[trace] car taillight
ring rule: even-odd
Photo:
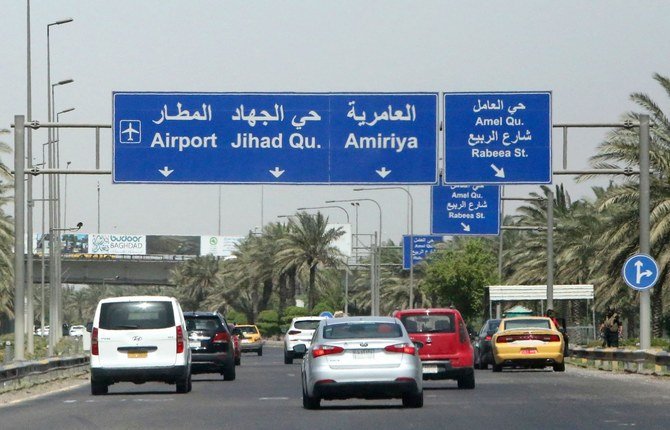
[[[99,355],[98,333],[98,328],[93,328],[91,336],[91,354],[96,356]]]
[[[225,343],[229,342],[230,338],[227,332],[220,332],[216,333],[212,341],[214,343]]]
[[[492,338],[493,337],[489,335],[488,334],[485,338],[486,341],[490,341]]]
[[[415,346],[403,343],[399,344],[391,345],[389,345],[384,348],[384,350],[388,352],[399,353],[403,353],[413,355],[415,354],[416,350]]]
[[[560,336],[553,334],[518,334],[516,335],[499,335],[496,340],[496,343],[505,343],[523,340],[537,340],[545,342],[560,342]]]
[[[343,353],[344,349],[342,347],[329,345],[316,345],[312,350],[312,357],[316,358],[327,355]]]
[[[176,351],[178,354],[184,352],[184,341],[183,330],[181,326],[177,324],[176,329]]]
[[[288,331],[289,336],[290,335],[294,335],[299,334],[302,332],[299,330],[292,330]]]

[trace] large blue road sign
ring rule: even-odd
[[[622,274],[625,282],[632,288],[638,290],[645,290],[654,286],[658,280],[660,271],[656,262],[651,256],[644,254],[637,254],[630,257],[626,260],[622,269]]]
[[[430,254],[435,251],[435,244],[443,241],[443,237],[438,235],[415,235],[413,236],[403,235],[403,268],[407,270],[410,269],[410,264],[415,266],[426,258]],[[410,255],[412,255],[413,259],[410,259]]]
[[[287,184],[433,184],[437,182],[437,93],[326,93],[314,94],[292,93],[148,93],[114,92],[113,97],[113,133],[114,137],[113,178],[114,183],[242,183]]]
[[[497,235],[500,231],[500,187],[493,186],[446,185],[448,186],[432,186],[431,213],[431,232],[435,234],[452,235]]]
[[[548,183],[552,182],[551,161],[551,144],[552,128],[550,92],[497,92],[492,93],[445,93],[445,182],[449,184],[513,184]]]

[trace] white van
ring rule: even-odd
[[[149,381],[157,381],[175,384],[177,393],[185,393],[191,391],[191,355],[183,312],[177,300],[171,297],[143,296],[132,296],[103,299],[99,302],[91,328],[91,350],[90,355],[91,377],[91,393],[94,395],[107,394],[109,385],[118,382],[132,382],[139,384]]]

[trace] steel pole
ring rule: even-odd
[[[25,117],[17,114],[14,118],[15,129],[14,142],[14,168],[15,172],[14,183],[15,226],[14,247],[15,253],[14,276],[15,293],[14,298],[14,315],[15,357],[16,361],[24,360],[25,308],[25,273],[24,260],[25,256],[24,245],[25,187],[24,183],[25,143]]]
[[[27,202],[26,217],[26,231],[28,250],[26,257],[26,280],[27,312],[28,318],[26,330],[28,342],[27,349],[29,354],[34,354],[34,298],[33,267],[33,249],[32,245],[33,231],[33,179],[31,174],[26,179],[26,198]],[[26,66],[27,78],[27,108],[26,117],[28,122],[32,122],[32,85],[31,62],[31,29],[30,0],[27,0],[26,4],[27,8],[27,39],[27,62]],[[33,163],[32,138],[32,129],[28,128],[27,132],[27,136],[26,156],[28,169],[32,168]]]
[[[640,148],[640,171],[639,190],[640,198],[639,205],[640,227],[640,252],[644,254],[650,254],[650,176],[649,171],[650,167],[649,154],[650,129],[648,115],[640,115],[640,126],[639,130]],[[650,291],[647,289],[640,292],[640,348],[644,350],[650,348],[651,344],[651,320]]]
[[[549,189],[547,196],[547,308],[553,309],[553,294],[554,272],[553,239],[554,216],[553,211],[554,195],[553,190]]]

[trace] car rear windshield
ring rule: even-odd
[[[489,321],[488,328],[489,331],[497,331],[498,328],[500,324],[500,320],[491,320],[493,321]]]
[[[505,322],[505,330],[515,329],[534,328],[547,329],[551,329],[550,324],[548,319],[520,319],[518,320],[510,320]]]
[[[258,333],[257,329],[255,327],[249,326],[236,326],[242,333],[249,334],[254,334]]]
[[[303,320],[299,321],[295,321],[294,326],[296,329],[305,330],[315,330],[318,326],[321,320]]]
[[[223,328],[221,321],[218,317],[214,316],[185,316],[187,331],[198,330],[217,330]]]
[[[431,315],[410,315],[402,316],[401,320],[408,333],[455,333],[455,314],[433,314]]]
[[[395,323],[377,322],[353,322],[351,323],[329,324],[324,327],[323,337],[326,339],[335,339],[390,338],[402,337],[402,331],[399,325]]]
[[[102,303],[101,308],[99,326],[102,329],[115,330],[138,329],[161,329],[171,327],[175,325],[172,303],[168,301],[146,301],[144,302],[120,302]]]

